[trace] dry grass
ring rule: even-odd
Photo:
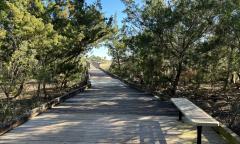
[[[107,71],[107,69],[108,71],[112,63],[112,61],[108,60],[104,60],[106,61],[103,61],[100,65],[101,68]]]
[[[38,85],[37,83],[27,83],[29,84],[25,84],[24,90],[20,96],[14,99],[10,99],[11,101],[8,100],[0,90],[0,128],[6,123],[10,122],[11,121],[17,117],[20,116],[26,112],[41,105],[42,104],[47,102],[57,97],[74,89],[76,89],[76,86],[77,85],[73,85],[66,88],[62,89],[57,88],[55,84],[46,84],[46,91],[47,95],[44,95],[42,88],[41,87],[41,91],[39,95],[37,95],[37,91]],[[77,87],[82,86],[82,84],[78,84]]]
[[[38,84],[37,82],[30,82],[32,83],[28,83],[24,85],[24,88],[20,96],[17,97],[17,99],[27,99],[31,98],[37,94]],[[51,90],[55,88],[55,85],[53,84],[46,84],[46,88],[48,93],[51,93]],[[3,92],[3,91],[0,90],[0,100],[2,99],[6,99],[6,97]]]

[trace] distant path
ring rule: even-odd
[[[146,144],[157,143],[163,144],[168,143],[172,144],[179,143],[189,143],[194,142],[196,137],[195,128],[186,124],[177,121],[177,114],[176,110],[171,103],[159,101],[150,95],[128,87],[117,79],[114,79],[104,73],[98,69],[91,67],[90,74],[91,74],[92,88],[83,93],[79,94],[47,112],[40,115],[19,127],[0,137],[0,143],[9,143],[24,144],[28,143],[39,144],[71,144],[80,143],[84,144],[93,143],[146,143]],[[223,143],[217,134],[210,129],[204,129],[204,141],[218,144]]]

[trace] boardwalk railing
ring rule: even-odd
[[[67,99],[70,98],[76,94],[80,92],[82,92],[88,87],[89,83],[88,79],[87,82],[84,87],[83,86],[79,88],[73,90],[65,94],[50,101],[46,103],[42,104],[42,105],[27,112],[22,115],[17,117],[13,120],[5,124],[4,123],[2,127],[0,127],[0,136],[4,134],[14,128],[19,126],[20,125],[24,123],[30,119],[36,116],[57,105],[63,102]]]
[[[220,123],[220,125],[216,127],[213,127],[214,130],[225,138],[229,143],[234,144],[240,144],[240,136],[239,136],[226,126],[225,125]],[[97,67],[101,70],[112,77],[120,80],[129,86],[135,89],[146,92],[152,93],[154,95],[158,95],[158,98],[160,98],[160,100],[170,100],[170,97],[163,97],[158,94],[160,93],[156,93],[149,91],[145,91],[144,88],[135,84],[123,79],[120,77],[105,70],[100,67]]]

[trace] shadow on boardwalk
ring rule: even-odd
[[[0,143],[16,143],[20,144],[25,143],[43,144],[50,143],[48,144],[83,143],[148,143],[158,143],[163,144],[168,143],[172,144],[177,143],[191,143],[196,141],[196,133],[194,127],[177,121],[177,111],[171,103],[167,102],[161,102],[157,100],[149,94],[143,93],[128,87],[118,80],[112,78],[97,69],[92,67],[91,70],[91,79],[93,87],[84,93],[79,94],[45,113],[38,116],[21,126],[0,137]],[[220,137],[211,129],[204,129],[203,134],[204,135],[203,139],[204,143],[223,143]]]

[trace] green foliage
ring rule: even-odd
[[[240,63],[240,59],[239,55],[240,51],[240,1],[230,0],[221,1],[217,0],[145,0],[140,4],[132,0],[122,0],[126,6],[125,12],[128,16],[124,21],[125,23],[121,30],[112,38],[108,45],[110,53],[113,58],[113,62],[109,70],[123,78],[154,92],[160,92],[160,95],[169,97],[187,97],[199,104],[199,100],[204,103],[207,111],[213,111],[213,115],[217,117],[222,122],[239,132],[239,115],[240,117],[239,109]]]
[[[51,1],[39,0],[11,0],[9,1],[1,1],[0,4],[0,83],[0,88],[8,98],[17,98],[21,93],[26,82],[31,81],[37,81],[39,86],[38,95],[42,89],[45,96],[47,95],[46,90],[46,84],[50,83],[54,83],[61,88],[67,87],[84,80],[85,76],[87,73],[87,63],[84,59],[85,55],[92,46],[96,46],[110,36],[113,31],[111,24],[111,17],[109,20],[105,18],[101,12],[100,3],[98,2],[89,6],[83,1],[74,0],[68,1],[63,1],[55,0]]]
[[[240,65],[238,56],[239,52],[239,21],[240,23],[239,3],[235,1],[226,1],[220,2],[216,0],[210,1],[182,0],[176,1],[172,0],[167,2],[162,0],[150,1],[146,0],[143,5],[139,5],[133,1],[124,1],[126,8],[125,13],[128,15],[122,30],[113,38],[109,45],[110,54],[113,56],[113,63],[111,67],[112,72],[118,73],[119,75],[123,75],[154,90],[168,90],[171,95],[175,95],[177,90],[178,86],[189,85],[194,85],[197,89],[202,84],[211,83],[209,84],[220,83],[225,83],[222,88],[226,88],[232,84],[237,83],[237,77],[235,73],[235,77],[233,81],[233,72],[240,74],[239,64]],[[121,49],[121,45],[126,48]],[[124,37],[118,36],[125,35]]]

